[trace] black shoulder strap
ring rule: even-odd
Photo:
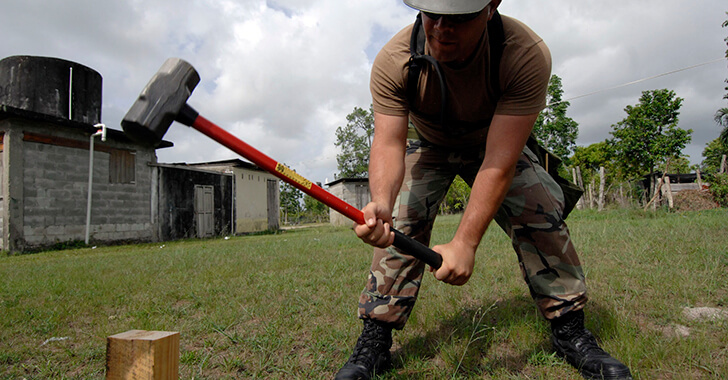
[[[497,9],[492,18],[488,23],[488,33],[490,54],[489,69],[490,97],[496,102],[499,100],[502,94],[502,90],[500,84],[500,64],[504,49],[505,37],[503,25],[501,17]]]
[[[424,30],[422,26],[422,16],[419,12],[416,17],[416,18],[410,38],[410,50],[411,56],[415,56],[424,55],[425,35]]]
[[[411,108],[414,106],[416,100],[418,84],[421,71],[424,65],[432,65],[438,75],[441,93],[441,109],[440,116],[442,125],[446,125],[447,85],[442,70],[438,61],[431,56],[424,54],[425,46],[425,33],[422,24],[422,15],[418,12],[410,39],[410,50],[411,56],[409,62],[409,70],[407,88],[407,94],[408,102]]]
[[[425,34],[422,24],[422,17],[420,12],[416,18],[410,39],[410,51],[409,70],[406,89],[408,102],[413,109],[416,100],[419,78],[424,65],[432,65],[439,78],[441,94],[441,109],[440,113],[441,125],[445,125],[447,117],[446,113],[447,99],[447,85],[439,63],[433,57],[424,54],[425,46]],[[501,97],[502,91],[500,87],[500,63],[503,52],[505,38],[501,16],[496,11],[493,17],[488,23],[488,30],[490,54],[490,60],[488,70],[490,74],[489,80],[490,84],[489,96],[496,101]]]

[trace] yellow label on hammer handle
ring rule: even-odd
[[[310,190],[312,186],[312,182],[306,179],[291,169],[280,163],[276,163],[276,171],[280,173],[284,176]]]

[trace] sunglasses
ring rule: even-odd
[[[474,20],[476,18],[482,13],[482,9],[481,11],[473,13],[461,14],[441,14],[426,12],[421,12],[429,18],[434,21],[438,20],[442,17],[446,18],[446,19],[455,24],[459,24]]]

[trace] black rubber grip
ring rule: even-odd
[[[405,253],[414,257],[424,262],[433,268],[438,269],[442,263],[442,258],[439,254],[428,247],[395,229],[392,229],[395,235],[394,241],[393,245],[401,250]]]

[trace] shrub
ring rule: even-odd
[[[724,173],[720,174],[716,174],[712,180],[710,190],[714,197],[717,203],[721,205],[721,207],[728,207],[728,173]]]

